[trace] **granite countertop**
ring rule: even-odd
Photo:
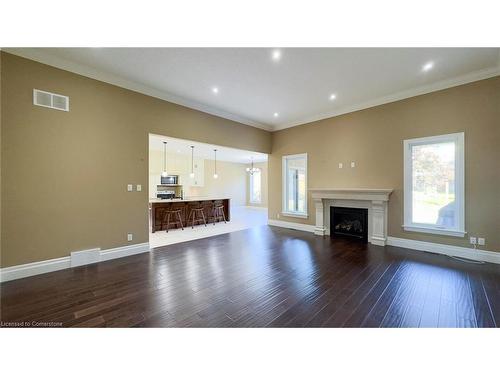
[[[214,200],[225,200],[225,199],[229,200],[231,198],[225,197],[217,197],[219,196],[212,197],[204,196],[201,196],[197,197],[186,197],[183,199],[175,198],[177,199],[167,199],[151,198],[149,199],[149,203],[166,203],[185,202],[201,201]]]

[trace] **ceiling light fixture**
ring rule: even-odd
[[[212,91],[214,94],[218,94],[219,90],[218,87],[214,87],[213,86]]]
[[[423,64],[422,71],[425,72],[426,72],[432,69],[434,65],[434,62],[431,61],[429,62],[424,65]]]
[[[218,178],[217,169],[217,149],[214,149],[214,173],[213,178],[216,179]]]
[[[276,112],[272,115],[276,118],[279,116],[279,113]]]
[[[247,166],[246,171],[251,175],[255,174],[254,173],[259,171],[260,170],[259,168],[255,168],[254,165],[254,161],[252,156],[251,161],[251,168],[248,168]]]
[[[190,146],[191,148],[192,159],[191,162],[192,160],[191,172],[189,176],[191,177],[189,178],[193,178],[195,177],[194,170],[194,146]]]
[[[281,51],[278,49],[276,49],[272,51],[272,60],[277,61],[279,61],[281,58]]]
[[[331,94],[329,97],[329,101],[330,100],[332,101],[336,99],[336,95],[335,94]]]
[[[165,141],[163,142],[164,146],[164,151],[163,170],[161,173],[161,177],[166,177],[168,176],[167,169],[167,142]]]

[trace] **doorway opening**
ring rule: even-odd
[[[267,191],[268,187],[267,176],[268,154],[261,153],[152,134],[149,134],[149,182],[148,186],[149,208],[149,239],[151,249],[177,243],[250,228],[267,224]]]

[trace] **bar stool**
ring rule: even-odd
[[[227,223],[225,216],[224,210],[224,206],[222,202],[223,201],[216,201],[214,202],[213,213],[214,219],[213,224],[215,225],[216,222],[220,222],[222,220],[225,222],[223,223]]]
[[[176,229],[180,225],[181,229],[184,230],[181,214],[183,206],[173,205],[172,205],[166,209],[165,214],[163,218],[162,225],[162,230],[164,225],[166,221],[166,232],[168,233],[170,224],[171,225],[176,225]],[[174,221],[170,221],[172,216],[176,220]]]
[[[191,220],[191,225],[193,230],[194,228],[194,224],[200,224],[203,222],[206,227],[206,221],[204,213],[204,208],[201,204],[200,202],[196,202],[189,205],[189,214],[187,222],[189,225],[189,220]]]

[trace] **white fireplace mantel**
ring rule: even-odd
[[[308,190],[310,191],[314,202],[316,215],[315,234],[323,236],[330,233],[330,220],[329,207],[333,206],[352,207],[362,207],[368,209],[368,234],[369,242],[376,245],[385,246],[387,237],[387,203],[391,194],[394,189],[377,189],[355,188],[313,188]]]

